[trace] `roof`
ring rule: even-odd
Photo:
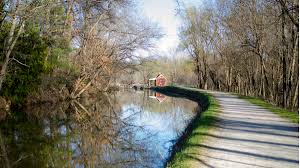
[[[160,76],[165,78],[164,75],[163,76],[160,72],[156,77],[156,78],[160,77]]]

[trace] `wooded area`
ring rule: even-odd
[[[161,36],[160,35],[157,27],[149,21],[141,18],[136,14],[136,6],[134,1],[130,0],[107,0],[95,1],[73,0],[32,0],[28,1],[14,0],[5,0],[1,1],[0,14],[0,40],[3,45],[0,46],[0,64],[1,62],[0,89],[1,95],[17,103],[23,102],[24,97],[27,97],[29,93],[34,94],[29,97],[38,99],[39,98],[46,101],[55,97],[59,97],[63,93],[69,94],[73,98],[78,97],[92,85],[100,90],[106,90],[110,84],[112,78],[126,68],[130,68],[131,60],[136,59],[137,55],[134,52],[139,49],[147,49],[152,46],[153,40]]]
[[[177,11],[182,21],[180,29],[180,45],[177,51],[170,51],[171,57],[141,58],[136,51],[149,49],[161,35],[158,27],[146,19],[137,14],[136,1],[132,0],[108,0],[94,1],[72,0],[32,0],[28,1],[14,0],[5,0],[1,2],[0,25],[0,39],[2,43],[0,57],[1,68],[0,83],[0,95],[10,100],[14,103],[22,103],[26,97],[34,103],[36,98],[45,101],[52,101],[56,98],[63,99],[67,97],[76,98],[92,88],[105,91],[112,85],[119,83],[145,82],[150,78],[161,72],[173,83],[182,84],[191,86],[196,85],[200,88],[235,92],[241,94],[261,97],[277,105],[294,110],[298,109],[299,75],[299,22],[299,7],[297,1],[289,0],[252,0],[248,1],[236,0],[224,0],[206,1],[199,7],[185,5],[184,1],[176,0],[178,7]],[[184,57],[178,57],[179,53],[188,53],[191,59]]]
[[[299,6],[298,1],[290,0],[251,0],[247,1],[241,0],[217,0],[209,3],[200,7],[185,7],[184,1],[177,1],[178,5],[178,9],[183,21],[180,33],[181,43],[180,48],[188,53],[193,58],[198,81],[198,88],[235,92],[241,94],[261,97],[277,105],[290,109],[298,110],[299,76],[299,25],[298,21],[299,15]]]
[[[171,151],[178,152],[179,163],[189,159],[210,167],[201,157],[218,162],[222,166],[226,162],[230,165],[264,167],[279,167],[291,167],[299,163],[298,154],[299,147],[298,138],[299,126],[290,122],[299,123],[299,3],[295,0],[143,0],[0,0],[0,77],[0,167],[165,167],[173,164],[167,163]],[[204,137],[209,137],[209,144],[205,144]],[[148,15],[140,10],[150,9]],[[234,95],[226,92],[238,93]]]

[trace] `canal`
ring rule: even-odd
[[[172,146],[185,128],[190,120],[194,117],[198,109],[198,104],[185,99],[168,97],[158,93],[150,91],[121,91],[110,95],[102,93],[75,101],[68,102],[50,103],[41,105],[29,106],[21,110],[12,112],[0,121],[0,146],[2,154],[0,164],[12,167],[24,167],[28,168],[35,167],[131,167],[162,167],[169,156]]]

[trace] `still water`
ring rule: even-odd
[[[168,97],[161,94],[150,91],[124,91],[109,95],[102,94],[72,102],[62,102],[55,104],[49,104],[27,107],[21,111],[16,111],[12,113],[5,119],[0,122],[0,146],[1,150],[0,163],[4,167],[24,167],[28,168],[53,167],[136,167],[162,167],[169,155],[170,150],[176,139],[185,128],[187,124],[197,112],[198,105],[191,101],[184,99]]]

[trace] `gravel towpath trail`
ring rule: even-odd
[[[189,163],[190,167],[227,168],[251,168],[255,167],[262,168],[293,168],[298,167],[299,159],[298,160],[299,142],[299,128],[297,124],[294,124],[263,108],[252,104],[233,95],[227,93],[217,92],[209,92],[212,93],[220,104],[220,110],[219,121],[215,129],[208,133],[205,142],[198,144],[193,144],[200,149],[193,153],[188,153],[191,159]]]

